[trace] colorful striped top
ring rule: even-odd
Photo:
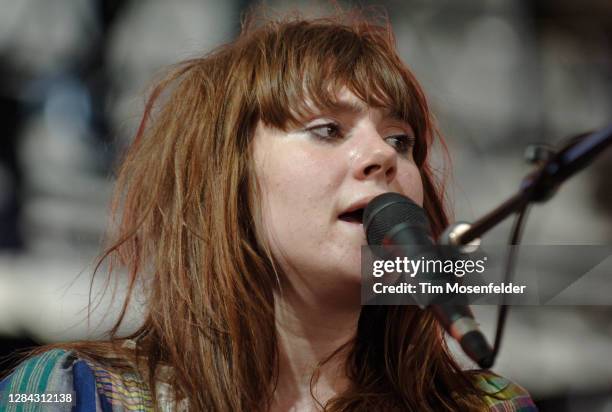
[[[13,412],[48,411],[70,411],[77,412],[94,411],[99,412],[153,411],[150,393],[142,379],[136,373],[125,373],[117,374],[89,361],[78,357],[71,351],[55,349],[29,359],[22,363],[15,371],[0,382],[0,411]],[[538,410],[526,390],[514,383],[500,376],[488,372],[478,375],[480,388],[496,397],[485,397],[492,412],[533,412]],[[156,389],[161,411],[188,411],[188,406],[185,401],[173,409],[170,388],[161,382]]]

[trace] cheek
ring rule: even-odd
[[[260,170],[260,180],[261,194],[259,208],[261,213],[260,238],[270,249],[272,255],[287,274],[292,272],[291,267],[307,270],[315,265],[313,257],[321,255],[320,248],[328,235],[328,225],[330,212],[329,199],[333,197],[329,193],[333,185],[326,174],[324,165],[305,159],[298,159],[295,154],[284,157],[280,156]]]
[[[327,183],[326,178],[322,172],[324,169],[322,164],[300,153],[281,153],[275,159],[271,159],[261,170],[261,178],[262,190],[268,200],[268,204],[274,208],[275,212],[283,214],[289,213],[299,215],[301,211],[308,210],[311,206],[307,203],[317,200]]]
[[[286,244],[290,242],[296,242],[300,237],[308,237],[310,232],[322,224],[328,213],[326,210],[334,185],[328,169],[329,163],[326,159],[310,155],[300,150],[283,150],[282,146],[273,156],[269,156],[262,162],[256,168],[261,190],[261,202],[259,206],[261,213],[262,225],[268,239],[277,244]]]
[[[417,166],[413,164],[411,164],[399,169],[396,179],[400,187],[399,192],[407,196],[420,206],[423,206],[423,186],[420,172]]]

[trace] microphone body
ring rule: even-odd
[[[363,214],[363,224],[369,246],[382,246],[386,254],[394,257],[417,256],[421,257],[425,254],[435,258],[442,258],[436,250],[435,243],[431,237],[428,221],[424,209],[405,196],[395,193],[385,193],[373,199],[366,207]],[[427,306],[449,335],[456,339],[466,354],[482,368],[489,368],[493,361],[493,351],[480,330],[469,306],[457,301],[456,297],[451,301],[438,296],[432,300],[425,302],[418,302],[422,308]]]

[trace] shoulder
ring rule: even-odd
[[[74,402],[74,393],[71,380],[65,379],[68,375],[66,365],[70,353],[63,350],[55,349],[30,358],[23,362],[9,375],[0,382],[0,410],[24,410],[29,411],[42,410],[41,402],[28,401],[28,395],[39,397],[43,394],[64,394],[62,403],[67,411]],[[60,405],[59,401],[56,406]]]
[[[34,394],[46,394],[48,399],[55,394],[65,394],[64,399],[71,399],[67,402],[53,404],[60,410],[89,411],[97,410],[108,411],[139,410],[152,410],[151,397],[146,385],[137,373],[128,372],[116,373],[95,362],[81,358],[75,352],[61,349],[53,349],[28,359],[20,364],[14,371],[0,382],[0,410],[11,410],[11,406],[8,402],[10,394]],[[25,411],[45,410],[42,403],[29,400],[19,406]]]
[[[490,411],[497,412],[536,412],[538,410],[526,389],[515,383],[501,376],[495,374],[489,371],[476,374],[474,379],[479,388],[488,394],[485,399]]]

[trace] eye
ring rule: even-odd
[[[312,134],[318,138],[324,140],[333,140],[342,137],[341,127],[337,124],[333,122],[322,124],[306,128],[305,130]]]
[[[386,137],[385,140],[391,144],[395,148],[398,153],[406,155],[410,153],[415,144],[415,138],[412,136],[403,134],[401,135],[394,135]]]

